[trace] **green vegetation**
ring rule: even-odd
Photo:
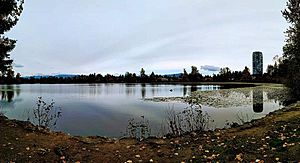
[[[298,0],[288,0],[287,7],[283,12],[284,17],[290,25],[290,26],[286,32],[287,39],[286,40],[286,44],[283,49],[284,53],[283,57],[286,61],[288,66],[287,72],[287,83],[286,81],[287,86],[291,88],[291,92],[298,100],[300,96],[300,42],[300,1]]]
[[[12,82],[12,80],[14,76],[14,72],[11,65],[13,61],[10,57],[10,53],[14,48],[17,40],[13,40],[8,38],[4,36],[4,33],[8,31],[14,26],[15,26],[17,22],[19,19],[19,17],[23,10],[23,6],[24,0],[1,0],[0,5],[0,83],[4,81],[2,80],[7,80],[4,82]]]

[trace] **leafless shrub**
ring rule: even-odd
[[[168,108],[166,121],[169,128],[169,133],[173,135],[178,136],[183,134],[187,132],[198,131],[202,131],[207,129],[210,121],[210,118],[208,114],[203,112],[200,105],[190,105],[190,106],[186,108],[182,111],[177,113],[174,109],[174,105],[173,108]]]
[[[126,131],[127,136],[132,137],[130,138],[135,138],[140,141],[141,141],[149,137],[151,132],[151,130],[149,126],[149,121],[145,119],[144,115],[143,117],[142,115],[140,120],[137,120],[133,118],[128,121],[128,123]]]
[[[37,124],[39,126],[47,128],[52,128],[56,126],[58,120],[62,115],[61,108],[57,107],[55,107],[55,103],[53,100],[48,104],[44,101],[42,97],[38,97],[36,104],[36,107],[34,107],[31,114],[28,111],[28,118],[27,120]],[[30,115],[33,115],[31,119],[30,117],[31,117]]]

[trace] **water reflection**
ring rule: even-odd
[[[21,89],[19,85],[1,85],[0,89],[1,93],[1,102],[0,104],[4,102],[7,103],[12,103],[17,100],[17,101],[20,100],[15,98],[17,97],[19,97],[21,93]],[[15,96],[16,94],[16,97]]]
[[[263,107],[264,102],[263,91],[263,89],[254,89],[253,92],[253,110],[255,113],[259,113],[263,112],[264,106]]]
[[[184,98],[187,94],[187,86],[185,84],[183,87],[183,96]]]
[[[142,99],[145,99],[146,93],[146,85],[147,84],[143,83],[141,85],[141,91]]]
[[[192,85],[191,88],[191,92],[193,92],[197,91],[197,85]]]
[[[130,84],[126,83],[125,85],[126,87],[126,91],[125,91],[127,96],[134,96],[135,95],[136,87],[135,89],[134,84]]]
[[[277,102],[272,99],[276,98],[281,101],[281,89],[277,88],[248,88],[226,89],[220,89],[220,86],[208,85],[180,85],[136,84],[70,84],[66,85],[62,84],[50,84],[40,85],[12,85],[8,86],[4,85],[0,86],[1,96],[0,106],[5,109],[5,115],[9,118],[13,119],[26,120],[28,115],[23,116],[27,109],[32,109],[36,104],[36,98],[41,96],[47,101],[54,99],[59,106],[63,108],[63,117],[58,121],[57,130],[67,132],[73,135],[97,135],[117,137],[124,135],[119,132],[123,132],[128,120],[132,118],[139,119],[142,114],[148,119],[153,134],[160,129],[161,124],[169,105],[175,105],[176,112],[182,113],[183,109],[187,107],[187,104],[178,101],[156,102],[141,100],[156,97],[181,97],[185,96],[190,97],[192,91],[200,91],[192,94],[198,95],[202,106],[203,114],[207,112],[215,122],[208,127],[211,129],[218,127],[224,127],[225,120],[236,121],[236,115],[238,114],[240,120],[246,121],[261,117],[281,107]],[[194,119],[199,121],[199,118]]]
[[[1,100],[3,101],[12,102],[12,101],[14,97],[14,90],[15,92],[14,87],[13,85],[2,85],[1,88]],[[20,92],[17,93],[20,94]]]

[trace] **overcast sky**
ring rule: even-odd
[[[282,54],[282,47],[284,43],[284,32],[287,26],[286,22],[282,17],[280,11],[285,8],[285,1],[263,0],[144,0],[53,0],[49,1],[37,0],[27,0],[24,7],[24,11],[17,25],[6,35],[18,40],[17,45],[11,55],[15,62],[15,70],[23,75],[67,73],[76,74],[101,73],[123,74],[127,71],[138,72],[143,66],[147,73],[173,73],[182,72],[182,68],[188,68],[192,65],[210,70],[216,67],[223,67],[227,66],[234,70],[241,70],[246,66],[251,67],[251,58],[252,52],[258,50],[264,53],[264,67],[271,63],[273,56]],[[207,74],[208,71],[201,70]]]

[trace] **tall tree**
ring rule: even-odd
[[[182,80],[185,81],[189,81],[189,76],[186,70],[187,69],[183,69],[183,73]]]
[[[285,60],[287,60],[289,66],[288,67],[288,73],[287,78],[290,80],[287,80],[287,86],[291,88],[291,92],[294,97],[300,98],[300,45],[300,0],[288,0],[286,9],[282,12],[283,16],[290,25],[286,32],[286,44],[283,48],[284,55],[283,53],[283,55]]]
[[[199,72],[198,68],[195,66],[191,66],[191,73],[189,75],[190,81],[194,81],[195,82],[196,81],[200,81],[202,77],[202,76]]]
[[[145,72],[144,68],[141,68],[140,73],[140,77],[143,78],[145,77]]]
[[[251,80],[250,70],[246,65],[244,69],[242,72],[242,80],[246,80],[245,81]]]
[[[8,31],[14,26],[15,26],[23,10],[23,6],[24,0],[0,0],[0,75],[1,77],[5,77],[8,75],[8,71],[12,69],[11,65],[13,61],[10,57],[10,52],[14,49],[16,41],[8,38],[4,36],[4,33]]]

